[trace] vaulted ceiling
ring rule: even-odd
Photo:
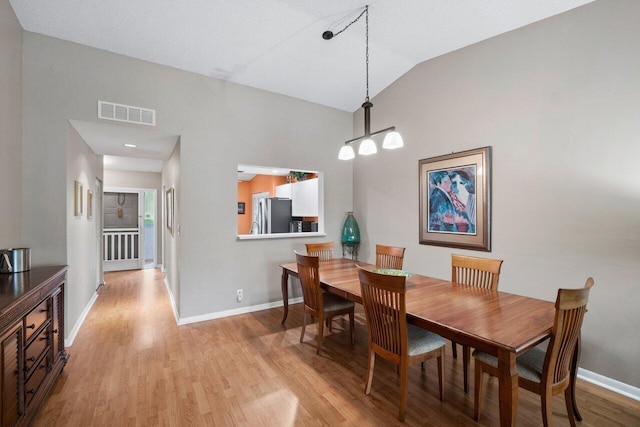
[[[325,30],[338,31],[358,16],[364,5],[369,4],[370,25],[370,97],[374,96],[419,63],[588,3],[593,0],[261,0],[100,0],[9,0],[25,30],[277,93],[352,112],[363,103],[365,95],[365,23],[362,19],[340,35],[328,41],[320,37]]]

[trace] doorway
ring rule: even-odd
[[[157,223],[156,200],[156,190],[144,190],[144,197],[143,209],[144,213],[144,234],[143,239],[144,243],[143,256],[143,268],[155,268],[156,264],[157,243],[156,238]]]
[[[157,191],[153,189],[119,189],[109,188],[104,190],[103,201],[103,233],[102,242],[103,254],[102,258],[104,271],[117,271],[147,268],[154,268],[156,264],[156,248],[157,216],[156,203]]]

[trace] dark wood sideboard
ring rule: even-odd
[[[0,410],[1,414],[0,427],[28,425],[64,367],[69,356],[64,347],[64,286],[66,279],[67,266],[50,266],[46,267],[35,267],[28,271],[11,274],[0,274]]]

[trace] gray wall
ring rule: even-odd
[[[64,243],[67,239],[65,199],[66,195],[65,146],[68,120],[96,121],[97,100],[102,100],[157,109],[157,132],[180,136],[180,168],[176,202],[179,214],[179,252],[175,253],[174,267],[179,268],[172,287],[181,319],[281,300],[279,263],[292,260],[293,249],[304,249],[302,239],[283,239],[264,241],[237,241],[237,167],[240,163],[325,171],[325,226],[330,240],[337,240],[344,213],[352,208],[352,165],[335,159],[340,144],[352,136],[352,115],[342,111],[126,57],[24,31],[24,128],[23,193],[31,196],[24,201],[23,231],[34,250],[34,262],[66,263]],[[236,303],[236,288],[244,288],[244,302]]]
[[[0,248],[18,247],[24,244],[21,239],[21,199],[22,119],[22,31],[8,0],[0,0],[0,154],[0,182],[2,186],[0,193]]]
[[[66,228],[68,232],[66,262],[69,267],[67,274],[67,284],[65,288],[65,335],[68,340],[73,340],[71,333],[88,302],[94,295],[99,283],[98,270],[99,257],[98,252],[98,226],[99,222],[96,213],[96,178],[103,180],[103,157],[95,154],[69,122],[67,126],[66,151],[66,186]],[[81,216],[74,216],[74,186],[76,179],[83,185],[83,212]],[[87,193],[90,189],[94,195],[94,214],[90,220],[87,215]],[[39,247],[35,246],[35,252]]]
[[[172,190],[173,204],[171,216],[172,216],[172,230],[170,231],[167,226],[167,219],[165,219],[163,227],[163,264],[167,284],[173,295],[175,307],[177,311],[176,315],[179,319],[179,313],[182,312],[181,305],[180,278],[180,232],[180,221],[181,215],[179,202],[182,196],[181,179],[181,143],[178,142],[168,161],[164,162],[162,175],[163,197],[163,205],[167,210],[167,191]]]
[[[104,228],[138,228],[138,193],[104,192]],[[122,210],[121,215],[118,217],[118,209]]]
[[[357,158],[354,164],[354,208],[363,236],[363,256],[372,262],[375,243],[407,246],[405,268],[436,277],[449,278],[451,252],[505,259],[500,281],[500,290],[554,301],[558,287],[581,288],[589,275],[596,279],[583,329],[584,345],[581,367],[634,386],[640,386],[640,371],[637,367],[640,321],[640,182],[636,170],[640,156],[640,48],[640,2],[633,0],[599,1],[426,62],[415,67],[373,100],[372,129],[396,125],[405,138],[405,149]],[[484,146],[493,146],[493,249],[491,253],[418,245],[418,160]],[[354,131],[362,133],[362,111],[355,113]]]

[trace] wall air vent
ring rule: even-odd
[[[154,110],[140,107],[130,106],[102,101],[98,101],[98,118],[144,125],[155,126],[156,111]]]

